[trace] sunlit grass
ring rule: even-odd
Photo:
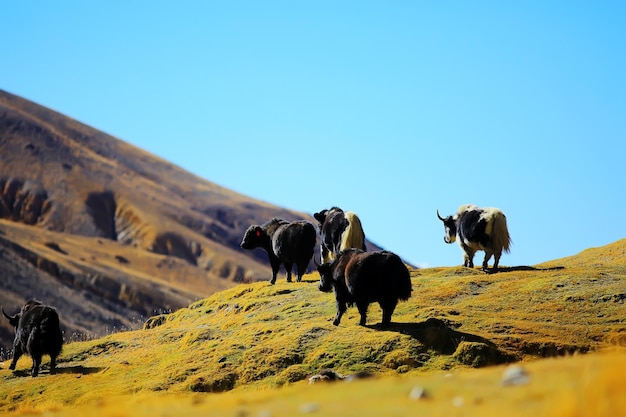
[[[246,284],[222,291],[180,310],[148,319],[145,329],[113,333],[98,339],[68,343],[60,357],[59,374],[49,375],[46,361],[40,378],[27,377],[31,359],[22,357],[15,372],[0,370],[0,411],[17,413],[47,411],[66,413],[96,404],[104,415],[147,415],[159,409],[185,410],[186,415],[258,415],[267,411],[273,416],[303,413],[302,407],[319,415],[356,414],[365,416],[402,414],[417,409],[430,415],[479,414],[496,416],[503,407],[515,415],[603,415],[606,405],[618,404],[613,385],[626,382],[619,369],[626,364],[625,353],[598,354],[611,349],[622,352],[626,345],[626,324],[623,313],[626,290],[626,240],[601,248],[591,249],[576,256],[527,269],[513,268],[494,275],[464,268],[435,268],[412,271],[413,295],[409,302],[399,303],[388,330],[378,327],[382,315],[377,305],[370,306],[367,327],[358,326],[357,308],[350,308],[339,326],[333,326],[334,295],[317,291],[317,274],[306,275],[302,283]],[[309,385],[307,379],[326,367],[344,375],[367,372],[377,378],[347,383]],[[521,362],[531,371],[531,384],[504,388],[499,385],[502,367],[511,362]],[[416,386],[424,386],[428,397],[413,401],[408,394]],[[538,360],[557,356],[567,359]]]

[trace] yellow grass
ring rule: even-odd
[[[21,358],[15,373],[8,370],[5,362],[0,373],[0,412],[11,414],[81,415],[290,416],[302,414],[378,416],[403,415],[556,416],[560,417],[617,415],[626,409],[622,393],[626,378],[622,372],[626,364],[626,324],[623,312],[626,295],[626,239],[605,247],[591,249],[576,256],[539,265],[535,269],[511,268],[494,275],[464,268],[435,268],[412,271],[413,297],[397,307],[391,328],[379,329],[380,308],[371,305],[366,328],[358,326],[358,311],[351,307],[337,328],[329,321],[334,314],[334,295],[317,291],[317,274],[306,275],[303,283],[254,283],[225,290],[171,314],[149,319],[145,330],[112,334],[97,340],[68,344],[60,357],[59,373],[51,376],[45,366],[39,378],[29,378],[30,358]],[[367,370],[376,377],[350,382],[308,384],[307,379],[327,367],[345,375]],[[510,362],[521,364],[531,377],[527,384],[508,386],[500,385],[503,372]],[[421,389],[426,393],[424,398],[410,398]]]

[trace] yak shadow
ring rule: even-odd
[[[53,374],[75,374],[88,375],[98,373],[108,368],[106,367],[88,367],[80,365],[74,365],[76,366],[62,367],[58,367]]]
[[[492,269],[485,270],[486,273],[491,274],[501,272],[506,272],[529,271],[552,271],[565,269],[565,266],[560,266],[541,268],[529,266],[523,266],[500,267],[496,270]]]
[[[459,331],[452,328],[442,320],[435,318],[430,318],[420,323],[392,323],[388,326],[383,328],[379,324],[371,327],[387,331],[393,331],[410,336],[421,343],[427,349],[443,355],[456,355],[461,362],[475,366],[481,366],[505,363],[515,361],[514,357],[499,350],[496,344],[485,338],[469,333]],[[462,342],[469,342],[460,351],[459,347]]]
[[[383,327],[379,324],[372,326],[372,327],[382,330],[398,332],[412,337],[417,340],[426,347],[439,353],[449,355],[454,353],[458,345],[463,341],[468,342],[481,343],[491,347],[497,347],[494,343],[482,337],[468,333],[458,331],[450,327],[442,320],[435,318],[430,318],[425,321],[420,323],[392,323],[386,327]]]
[[[94,374],[102,371],[106,369],[106,367],[87,367],[80,365],[75,366],[63,367],[57,367],[54,372],[50,372],[49,368],[41,368],[39,372],[39,376],[47,375],[64,374],[76,374],[85,375]],[[13,375],[17,377],[31,377],[31,368],[26,368],[28,369],[14,370]]]

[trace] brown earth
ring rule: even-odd
[[[238,247],[245,230],[250,224],[261,224],[273,217],[314,220],[311,215],[281,208],[234,192],[198,177],[156,156],[58,113],[0,90],[0,287],[0,304],[11,314],[29,298],[37,298],[56,307],[63,318],[67,340],[88,338],[121,329],[140,327],[146,317],[161,312],[175,310],[191,302],[240,283],[269,279],[270,271],[266,254],[260,250],[244,251]],[[12,331],[5,320],[0,320],[0,346],[9,349]]]

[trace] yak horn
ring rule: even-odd
[[[16,317],[14,316],[12,317],[7,314],[4,310],[3,307],[0,307],[0,309],[5,317],[10,320],[12,320]]]
[[[441,221],[445,221],[446,220],[442,217],[441,216],[439,213],[438,208],[437,211],[437,216]]]

